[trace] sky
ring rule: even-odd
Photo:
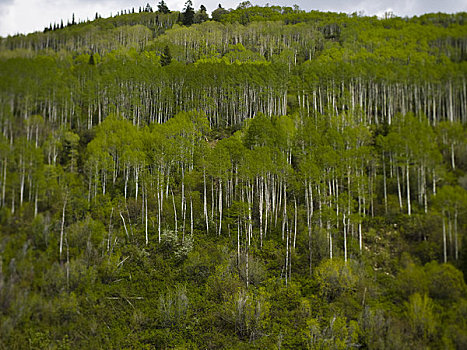
[[[102,17],[107,17],[121,10],[144,7],[148,0],[0,0],[0,36],[14,35],[18,33],[25,34],[36,31],[41,31],[51,23],[59,23],[62,18],[65,24],[75,14],[76,20],[93,19],[97,11]],[[386,12],[391,11],[398,16],[412,16],[432,12],[440,12],[451,13],[467,11],[467,0],[343,0],[279,0],[275,1],[249,0],[256,5],[264,5],[268,3],[272,5],[289,6],[296,4],[302,9],[307,11],[314,10],[350,13],[363,11],[364,15],[373,15],[382,16]],[[202,3],[210,13],[221,3],[224,8],[235,8],[242,0],[192,0],[194,6],[197,10]],[[165,0],[170,10],[182,10],[186,0]],[[160,0],[151,0],[150,4],[155,11]]]

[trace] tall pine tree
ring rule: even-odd
[[[188,26],[189,26],[194,23],[193,22],[195,13],[192,2],[193,1],[189,0],[185,3],[185,8],[183,12],[182,13],[182,21],[183,25]]]
[[[172,57],[168,45],[166,45],[164,49],[164,51],[161,57],[161,62],[160,60],[161,66],[166,66],[170,64],[171,63]]]
[[[166,14],[170,13],[170,11],[164,0],[161,0],[158,5],[158,12]]]

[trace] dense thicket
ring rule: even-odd
[[[253,7],[243,2],[236,11],[219,10],[217,20],[182,27],[178,13],[141,12],[40,33],[1,39],[0,62],[0,348],[282,348],[339,349],[357,347],[373,349],[433,348],[464,349],[467,345],[467,289],[462,272],[467,272],[467,147],[466,27],[463,14],[381,19],[277,7]]]

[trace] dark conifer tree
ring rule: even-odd
[[[144,11],[147,12],[153,12],[153,10],[149,3],[147,3],[147,4]]]
[[[189,26],[193,23],[195,12],[193,8],[193,5],[191,0],[188,0],[185,4],[185,8],[183,12],[182,13],[182,21],[183,25]]]
[[[158,5],[158,12],[160,12],[166,14],[170,13],[170,11],[164,0],[161,0]]]
[[[161,66],[166,66],[170,64],[172,60],[172,57],[168,45],[166,45],[164,49],[164,51],[161,57],[161,62],[160,60]]]

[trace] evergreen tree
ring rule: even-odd
[[[158,12],[166,14],[170,13],[170,11],[164,0],[161,0],[158,5]]]
[[[161,57],[161,62],[160,60],[161,66],[166,66],[170,64],[172,60],[172,57],[168,45],[166,45],[164,49],[164,51]]]
[[[189,26],[192,24],[193,24],[195,12],[193,8],[192,2],[193,1],[189,0],[185,3],[185,8],[183,12],[182,13],[182,21],[183,25],[188,26]]]
[[[153,12],[153,10],[149,3],[147,3],[146,8],[145,6],[144,12]]]

